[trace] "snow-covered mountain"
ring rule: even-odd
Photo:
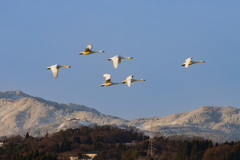
[[[26,94],[20,91],[6,91],[4,92],[0,92],[0,100],[2,98],[15,100],[20,99],[26,97],[33,97],[31,96]]]
[[[113,116],[103,114],[96,110],[85,106],[70,103],[68,104],[62,104],[45,100],[41,98],[28,95],[20,91],[8,91],[6,92],[0,92],[0,137],[18,134],[25,135],[28,131],[31,136],[42,136],[48,133],[53,133],[63,129],[74,128],[84,125],[94,124],[103,125],[108,124],[123,127],[135,127],[143,131],[148,131],[151,125],[153,131],[165,136],[177,135],[194,136],[202,137],[206,139],[210,139],[216,142],[233,141],[240,141],[240,110],[232,107],[212,107],[206,106],[190,112],[186,113],[173,114],[165,117],[141,118],[129,121]]]
[[[146,118],[136,119],[131,121],[129,125],[133,125],[142,130],[148,130],[152,124],[152,130],[155,132],[165,136],[176,135],[183,135],[193,137],[193,136],[202,137],[206,139],[210,139],[216,142],[231,141],[240,141],[240,110],[236,108],[230,107],[213,107],[205,106],[193,111],[186,113],[173,114],[169,116],[164,117]]]
[[[71,104],[61,104],[54,102],[48,101],[41,98],[35,97],[30,96],[20,91],[8,91],[6,92],[0,92],[0,125],[1,123],[0,132],[0,136],[4,136],[18,134],[25,135],[28,131],[30,135],[37,136],[42,136],[47,133],[51,133],[56,132],[62,129],[79,127],[81,125],[96,124],[103,125],[108,124],[122,126],[129,122],[117,117],[102,114],[96,110],[92,108],[87,107],[83,105]]]

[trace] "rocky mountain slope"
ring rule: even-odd
[[[232,107],[212,107],[206,106],[190,112],[174,114],[165,117],[141,118],[129,121],[116,117],[108,115],[105,115],[94,109],[83,105],[71,104],[62,104],[50,101],[48,101],[38,97],[33,97],[20,91],[8,91],[6,92],[0,92],[0,136],[7,136],[17,134],[25,135],[28,131],[30,135],[37,136],[43,136],[47,133],[53,133],[63,129],[80,127],[78,126],[93,124],[104,125],[108,124],[123,127],[135,127],[143,131],[149,131],[151,125],[153,131],[161,135],[167,136],[176,135],[195,136],[202,137],[206,139],[210,139],[216,142],[233,141],[240,141],[240,110]]]

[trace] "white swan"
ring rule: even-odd
[[[138,79],[140,80],[133,79],[133,75],[131,75],[127,77],[125,81],[122,82],[127,83],[128,87],[130,87],[132,82],[141,81],[147,81],[144,79]]]
[[[58,77],[58,72],[59,72],[61,67],[71,68],[71,66],[63,66],[56,64],[54,65],[53,65],[49,67],[47,67],[47,70],[51,70],[55,79],[56,78]]]
[[[121,63],[121,59],[133,59],[133,57],[122,57],[119,55],[117,55],[113,57],[108,59],[109,61],[113,61],[114,68],[117,69],[119,63],[120,65]]]
[[[100,85],[102,86],[101,87],[105,86],[109,86],[119,84],[124,84],[124,82],[116,83],[112,83],[111,80],[111,75],[109,74],[104,74],[103,77],[105,77],[105,83]]]
[[[188,66],[193,64],[200,63],[205,63],[205,61],[197,61],[199,62],[192,61],[192,57],[189,58],[184,61],[186,62],[181,65],[186,67],[184,68],[188,68]]]
[[[90,50],[92,49],[92,44],[89,44],[83,52],[79,53],[79,55],[88,55],[94,53],[105,52],[102,50],[98,51],[94,51]]]

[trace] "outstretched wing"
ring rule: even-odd
[[[90,52],[92,48],[92,44],[90,44],[86,47],[85,52]]]
[[[188,68],[189,65],[192,60],[192,57],[191,57],[185,60],[185,68]]]
[[[105,77],[105,80],[111,79],[111,75],[109,74],[104,74],[103,77]]]
[[[130,75],[130,76],[126,78],[126,82],[128,86],[129,87],[130,87],[132,82],[133,76],[134,75]]]
[[[57,66],[53,66],[52,65],[51,70],[55,79],[56,78],[58,77],[58,70]]]
[[[105,84],[112,83],[111,80],[111,75],[109,74],[104,74],[103,77],[105,77]]]
[[[118,64],[119,59],[117,57],[112,59],[115,70],[116,68],[117,70]]]

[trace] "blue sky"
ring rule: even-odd
[[[47,1],[13,0],[13,1],[0,1],[0,75],[0,91],[15,90],[20,90],[28,94],[44,98],[48,100],[65,103],[72,102],[94,108],[105,114],[117,116],[130,120],[134,118],[164,116],[176,113],[191,111],[203,106],[226,106],[239,107],[240,81],[240,2],[236,0],[228,1],[219,0],[207,1],[179,1],[145,0],[117,1],[107,0],[99,1],[95,0],[83,1],[76,0],[68,1]],[[108,87],[100,87],[104,80],[102,75],[106,73],[112,74],[112,82],[121,81],[133,73],[135,79],[144,78],[147,82],[135,82],[130,88],[125,85],[119,85]],[[117,54],[124,56],[131,56],[135,59],[123,61],[116,71],[113,67],[112,63],[106,60]],[[71,65],[71,69],[64,68],[60,71],[58,79],[54,79],[51,72],[45,68],[54,64]],[[84,50],[89,43],[93,43],[93,50],[104,50],[105,53],[79,57],[78,53]],[[193,57],[193,60],[205,60],[206,64],[197,64],[186,69],[180,65],[189,57]]]

